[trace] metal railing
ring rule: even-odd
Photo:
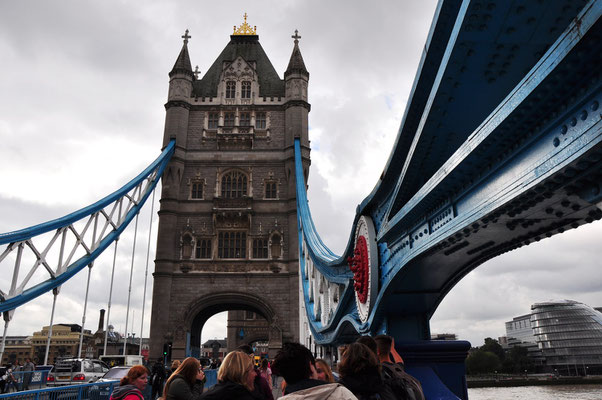
[[[4,399],[27,400],[108,400],[114,388],[119,385],[119,381],[111,381],[109,382],[82,384],[32,390],[1,394],[0,398]]]

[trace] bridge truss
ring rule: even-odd
[[[62,285],[87,266],[88,276],[82,323],[85,321],[85,310],[87,302],[90,273],[96,258],[112,244],[115,244],[115,254],[120,235],[135,218],[137,226],[138,214],[155,188],[174,151],[176,141],[171,141],[157,159],[136,177],[117,191],[95,203],[61,218],[17,231],[0,234],[0,266],[5,271],[12,271],[11,279],[6,281],[7,287],[0,287],[0,310],[3,314],[5,325],[0,357],[2,357],[8,325],[16,308],[51,290],[54,295],[52,314],[54,316],[54,306]],[[84,328],[82,324],[82,334],[80,340],[80,354]],[[52,315],[50,327],[52,329]],[[47,345],[46,362],[48,356]]]

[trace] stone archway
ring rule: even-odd
[[[269,343],[269,354],[273,357],[275,353],[282,345],[282,330],[278,325],[278,318],[272,306],[263,299],[255,295],[243,292],[218,292],[199,297],[188,305],[182,319],[185,334],[176,334],[174,339],[174,357],[181,357],[190,355],[193,348],[200,348],[201,342],[200,334],[203,327],[209,318],[218,313],[231,310],[246,310],[255,312],[266,320],[268,325],[267,339]],[[183,349],[185,354],[180,354]],[[267,337],[262,334],[262,338]]]

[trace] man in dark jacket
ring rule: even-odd
[[[392,388],[397,397],[402,399],[419,400],[425,400],[421,385],[419,381],[411,375],[405,372],[403,360],[400,355],[396,352],[393,337],[385,335],[379,335],[374,338],[377,346],[377,355],[381,363],[385,380]],[[392,357],[394,362],[390,362]]]
[[[163,359],[159,358],[153,366],[151,371],[152,393],[151,400],[153,400],[158,397],[162,397],[162,390],[165,382],[166,376],[166,372],[165,368],[163,364]]]

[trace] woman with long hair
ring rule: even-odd
[[[193,357],[187,357],[172,374],[167,381],[163,391],[165,400],[196,400],[200,398],[203,392],[203,380],[205,376],[203,372],[199,361]]]
[[[121,379],[120,384],[113,392],[111,395],[110,400],[144,400],[143,392],[147,385],[148,379],[148,372],[147,368],[141,365],[131,367],[126,376]]]
[[[208,390],[201,398],[203,400],[229,400],[233,399],[242,400],[252,400],[255,398],[250,394],[254,387],[255,373],[253,363],[250,356],[240,351],[232,351],[224,359],[218,371],[217,377],[218,383]]]
[[[338,366],[338,371],[340,375],[340,382],[356,396],[360,400],[365,400],[378,398],[384,400],[395,400],[395,396],[388,385],[385,385],[381,375],[381,368],[380,363],[376,355],[370,348],[363,344],[355,342],[349,345],[341,355],[341,360]]]
[[[263,358],[261,362],[261,367],[260,365],[259,371],[260,375],[266,380],[269,386],[269,389],[272,390],[272,372],[270,368],[269,367],[269,363],[267,359]]]
[[[333,374],[330,367],[325,360],[321,359],[316,359],[315,366],[317,377],[316,379],[324,381],[330,383],[334,383],[335,381]]]

